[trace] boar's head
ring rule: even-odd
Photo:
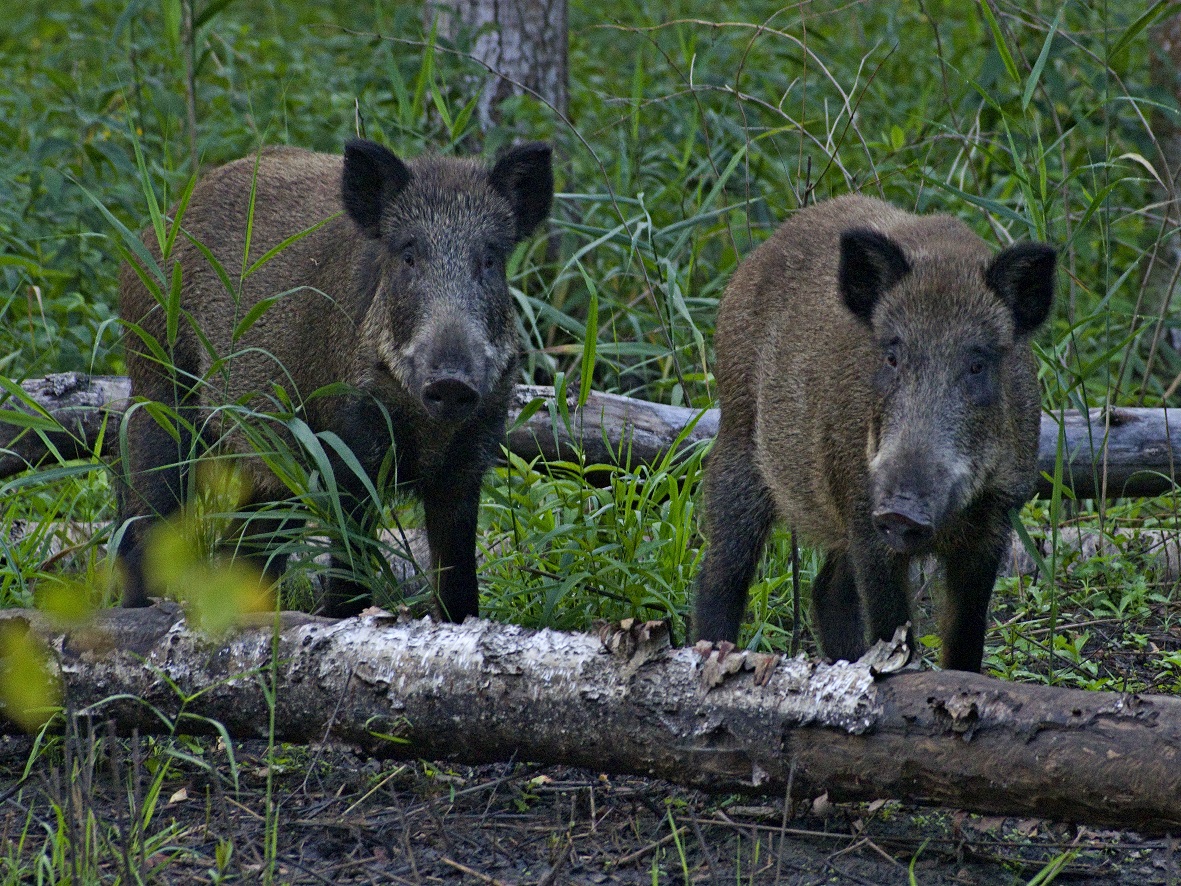
[[[374,301],[369,311],[379,317],[376,350],[383,367],[409,391],[434,421],[457,422],[470,417],[516,359],[517,346],[513,306],[506,279],[506,262],[514,246],[530,234],[547,216],[553,197],[551,148],[545,143],[527,143],[508,149],[490,169],[476,161],[424,156],[405,163],[385,147],[358,139],[346,145],[342,181],[342,202],[349,217],[378,247]]]
[[[990,258],[969,243],[908,250],[877,230],[853,229],[841,235],[838,286],[846,307],[869,328],[877,348],[877,366],[867,367],[876,397],[867,442],[870,487],[870,517],[878,534],[894,551],[917,554],[930,548],[942,528],[997,482],[997,475],[1013,462],[1014,449],[1029,445],[1017,432],[1015,413],[1038,409],[1035,386],[1016,387],[1011,379],[1022,371],[1029,377],[1029,337],[1048,315],[1054,290],[1056,255],[1052,248],[1038,243],[1019,243]]]

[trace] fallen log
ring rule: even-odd
[[[571,393],[564,411],[557,406],[553,387],[518,385],[509,417],[508,448],[521,458],[578,461],[580,448],[585,464],[657,464],[677,442],[684,448],[711,439],[717,431],[718,411],[671,406],[595,391],[580,410]],[[1181,449],[1181,409],[1149,408],[1116,408],[1043,415],[1039,448],[1039,495],[1050,496],[1061,427],[1063,447],[1063,485],[1078,498],[1155,496],[1174,490]],[[116,424],[130,392],[125,377],[89,377],[75,372],[22,382],[25,392],[62,427],[38,433],[0,419],[0,479],[18,473],[49,455],[46,440],[66,458],[92,457],[102,428],[103,457],[114,457],[118,451]],[[0,410],[32,411],[11,399],[0,402]],[[544,406],[517,420],[538,398]]]
[[[112,457],[118,453],[118,426],[124,406],[130,395],[130,383],[126,377],[89,376],[70,372],[22,381],[21,387],[29,398],[48,415],[50,422],[43,422],[39,432],[24,425],[4,421],[0,411],[0,479],[11,476],[39,463],[56,450],[63,460],[90,458],[96,456]],[[0,395],[0,410],[23,413],[34,418],[44,418],[25,403]],[[102,452],[95,452],[101,441]]]
[[[208,732],[215,720],[237,739],[264,737],[273,721],[276,739],[295,743],[342,739],[378,756],[442,759],[476,763],[511,759],[652,776],[709,791],[854,800],[893,798],[998,814],[1043,817],[1157,833],[1181,833],[1181,699],[1022,685],[962,673],[897,671],[908,655],[904,643],[878,644],[872,662],[825,664],[758,653],[670,647],[663,623],[608,625],[596,637],[470,620],[461,626],[403,619],[376,610],[340,622],[291,612],[218,641],[191,630],[175,603],[145,609],[100,611],[87,625],[57,629],[39,612],[0,612],[0,630],[26,624],[50,649],[48,669],[64,691],[67,709],[129,732]]]

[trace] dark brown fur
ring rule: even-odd
[[[127,482],[120,497],[125,529],[118,551],[125,571],[124,606],[146,605],[151,576],[143,575],[143,539],[154,521],[179,509],[186,496],[188,460],[208,444],[239,453],[250,484],[252,508],[288,498],[291,493],[214,408],[237,401],[273,413],[275,387],[281,388],[314,432],[331,431],[346,443],[372,483],[388,472],[422,499],[438,596],[445,616],[458,620],[476,612],[475,527],[481,477],[498,452],[516,364],[515,316],[503,269],[508,253],[548,214],[553,188],[549,146],[533,144],[511,149],[491,170],[477,161],[422,157],[404,163],[382,146],[353,141],[343,157],[280,147],[222,166],[197,183],[166,273],[178,262],[182,268],[181,317],[169,364],[162,365],[144,341],[167,347],[165,313],[131,266],[121,275],[121,314],[127,325],[127,366],[134,396],[176,408],[182,421],[169,430],[137,406],[128,419]],[[371,533],[381,512],[362,479],[326,444],[347,515]],[[351,578],[350,554],[337,551],[328,591],[327,612],[339,616],[357,611],[369,600],[368,590]],[[275,552],[274,534],[287,524],[261,510],[248,524],[248,546],[272,578],[283,572],[285,558]],[[321,228],[286,247],[243,281],[239,298],[227,288],[191,238],[211,250],[236,288],[241,271],[282,241],[330,218]],[[233,331],[254,304],[273,295],[280,298],[237,340]],[[254,193],[253,227],[246,265],[243,258],[251,189]],[[312,397],[320,387],[342,383],[348,391]],[[157,262],[160,255],[150,228],[144,239]]]
[[[944,667],[979,671],[988,602],[1009,531],[1007,512],[1028,499],[1035,485],[1040,398],[1029,338],[1048,312],[1054,284],[1054,251],[1038,244],[1016,245],[994,257],[982,240],[951,216],[914,216],[878,200],[849,195],[800,211],[747,259],[734,275],[720,307],[715,345],[722,423],[706,472],[706,527],[710,543],[697,590],[694,631],[700,639],[736,641],[748,589],[767,536],[777,516],[827,554],[813,587],[814,624],[827,657],[854,659],[866,649],[866,639],[885,639],[910,618],[907,578],[911,556],[934,552],[945,564],[948,593],[941,620]]]

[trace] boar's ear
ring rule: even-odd
[[[1042,243],[1024,242],[1005,249],[992,260],[985,273],[985,282],[1013,312],[1016,335],[1026,335],[1036,329],[1048,316],[1056,286],[1056,249]]]
[[[908,274],[912,269],[900,247],[882,233],[868,229],[852,229],[842,233],[840,240],[840,255],[838,273],[839,289],[845,304],[852,313],[866,323],[871,322],[873,310],[879,296]]]
[[[516,222],[516,239],[521,240],[530,234],[548,215],[552,202],[554,183],[552,168],[552,148],[548,143],[533,142],[512,147],[499,158],[489,173],[489,180],[492,187],[507,200],[512,208]]]
[[[380,237],[380,224],[383,207],[400,193],[410,180],[411,174],[407,166],[387,148],[373,142],[359,139],[349,141],[345,147],[341,192],[343,205],[347,213],[368,236],[375,238]]]

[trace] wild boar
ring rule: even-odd
[[[1039,243],[1019,243],[995,254],[963,222],[945,215],[916,216],[876,199],[848,195],[799,211],[740,266],[724,294],[717,321],[715,370],[721,409],[720,429],[705,474],[705,524],[709,545],[695,597],[695,634],[699,639],[736,641],[751,579],[776,517],[826,553],[812,587],[813,627],[828,658],[856,660],[872,641],[889,638],[910,619],[908,572],[912,557],[934,553],[944,566],[947,593],[940,620],[943,668],[980,671],[989,600],[1010,533],[1009,513],[1033,494],[1040,421],[1039,387],[1029,338],[1050,313],[1056,278],[1056,250]]]
[[[290,497],[290,491],[241,438],[217,422],[217,408],[231,402],[262,409],[280,389],[312,431],[334,433],[351,453],[351,459],[323,435],[346,515],[372,534],[382,507],[366,487],[387,476],[422,500],[437,600],[444,616],[457,622],[477,613],[476,526],[481,479],[499,451],[517,360],[516,316],[505,273],[509,253],[547,217],[554,193],[550,146],[542,143],[521,144],[506,151],[490,168],[476,160],[425,156],[405,161],[376,143],[356,139],[339,156],[276,147],[216,169],[196,185],[181,222],[183,230],[164,270],[167,280],[179,264],[179,312],[173,346],[168,346],[168,312],[142,281],[143,267],[124,266],[120,282],[127,365],[134,397],[167,405],[180,421],[160,421],[141,406],[128,418],[127,467],[119,502],[125,527],[118,551],[124,577],[124,606],[146,606],[152,577],[144,571],[144,541],[153,523],[177,511],[185,501],[191,455],[210,443],[241,455],[255,517],[247,521],[237,548],[248,551],[274,580],[284,571],[285,559],[274,542],[291,524],[262,506]],[[336,551],[324,609],[332,616],[351,615],[367,605],[371,594],[356,578],[346,554]],[[242,272],[279,244],[283,248],[240,280]],[[158,262],[161,253],[149,228],[144,241]]]

